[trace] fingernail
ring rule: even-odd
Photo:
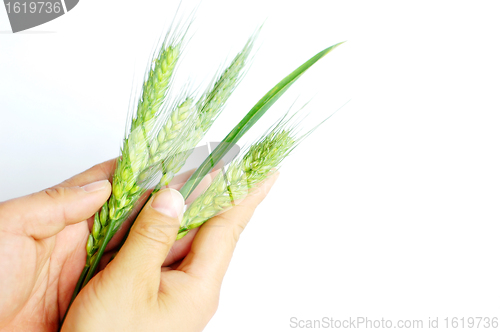
[[[151,205],[152,208],[165,215],[172,218],[176,218],[182,214],[184,207],[184,199],[182,195],[178,191],[174,189],[166,189],[159,192],[155,197]]]
[[[109,182],[108,180],[100,180],[86,185],[81,188],[88,192],[92,192],[104,189],[105,188],[108,186]]]

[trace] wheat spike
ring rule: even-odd
[[[293,128],[286,128],[283,118],[269,133],[251,146],[241,159],[235,160],[230,164],[226,173],[219,173],[207,190],[192,203],[185,213],[182,220],[177,239],[182,238],[191,229],[198,227],[212,217],[231,207],[235,202],[244,198],[252,188],[272,174],[272,170],[277,168],[283,160],[293,149],[298,144],[302,138],[296,138],[293,132]]]
[[[179,59],[182,39],[172,44],[164,43],[151,65],[142,88],[142,93],[137,105],[136,113],[131,122],[130,132],[125,138],[113,177],[113,184],[112,195],[101,209],[100,213],[95,214],[93,227],[87,243],[87,263],[91,264],[97,250],[102,244],[109,227],[113,227],[112,232],[116,231],[131,211],[139,198],[146,191],[146,185],[153,177],[153,172],[145,172],[151,163],[151,158],[155,141],[150,138],[154,133],[154,126],[162,109],[175,67]]]
[[[244,47],[235,57],[227,68],[220,75],[216,75],[215,83],[210,86],[196,104],[197,113],[194,124],[194,128],[185,133],[185,137],[183,149],[182,148],[178,154],[172,155],[164,162],[162,179],[156,188],[155,192],[162,186],[168,185],[174,176],[182,167],[192,151],[205,135],[213,123],[223,110],[229,97],[234,91],[241,79],[255,40],[255,36],[252,36],[247,42]]]

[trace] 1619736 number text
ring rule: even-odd
[[[445,328],[449,329],[450,328],[459,328],[463,329],[472,328],[476,329],[481,328],[493,328],[495,329],[499,327],[499,322],[497,317],[444,317],[445,324]]]
[[[29,13],[33,14],[38,13],[45,13],[49,14],[54,13],[58,14],[63,10],[60,2],[53,2],[27,1],[25,2],[6,2],[5,4],[8,14],[15,13],[15,14],[22,13],[28,14]]]

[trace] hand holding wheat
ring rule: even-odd
[[[0,330],[5,331],[55,331],[69,303],[72,291],[85,261],[84,248],[89,231],[87,220],[110,195],[111,187],[109,181],[115,168],[115,160],[96,166],[56,186],[35,194],[0,203],[0,252],[4,253],[4,259],[0,260]],[[96,301],[91,297],[94,283],[92,282],[73,305],[67,324],[73,322],[84,331],[101,331],[101,327],[90,329],[90,325],[103,327],[112,322],[116,328],[139,313],[130,311],[130,301],[137,305],[139,300],[137,291],[129,285],[120,290],[123,298],[109,297],[116,288],[103,289],[99,294],[110,303]],[[156,323],[177,326],[179,330],[206,324],[217,301],[219,284],[210,284],[214,292],[200,297],[201,292],[196,288],[203,286],[192,283],[190,295],[184,294],[181,299],[168,299],[169,304],[178,310],[191,298],[207,308],[206,315],[200,315],[198,309],[185,310],[181,313],[193,318],[189,321],[180,321],[164,314]],[[122,285],[130,280],[130,266],[123,266],[123,270],[114,268],[118,278],[107,271],[112,263],[99,276],[102,285]],[[175,255],[167,258],[169,265],[184,257],[191,245],[192,237],[175,243]],[[233,230],[239,229],[235,224],[242,224],[245,216],[235,218],[225,231],[230,239]],[[216,248],[208,239],[214,234],[209,232],[198,239],[199,246]],[[100,315],[114,309],[120,309],[120,315],[115,316],[116,321]],[[144,261],[142,253],[134,260],[125,260],[138,269],[136,265]],[[146,210],[139,219],[151,224],[153,220]],[[146,257],[150,257],[153,246],[145,243]],[[160,266],[166,266],[161,253],[156,259]],[[87,316],[87,307],[96,310],[96,315]],[[175,235],[178,228],[178,220],[177,225],[167,230]],[[80,330],[70,325],[63,328],[74,332]],[[127,326],[119,331],[138,331]],[[151,303],[141,303],[140,308],[146,309]],[[257,197],[247,204],[257,206]],[[223,274],[222,268],[212,273]],[[150,315],[149,319],[148,323],[155,322]],[[162,213],[159,221],[165,221]],[[226,250],[230,257],[230,246]],[[105,303],[106,307],[96,305]],[[219,226],[211,230],[220,230]],[[143,228],[141,224],[135,228]],[[221,263],[227,264],[227,259]],[[122,303],[116,301],[121,298]],[[147,283],[147,278],[142,281]]]
[[[0,251],[4,257],[0,260],[0,331],[56,331],[59,325],[61,317],[68,306],[70,298],[81,270],[85,263],[85,243],[89,232],[87,218],[91,217],[108,198],[111,192],[111,186],[108,179],[114,168],[114,161],[99,165],[60,184],[37,193],[0,203]]]
[[[74,302],[66,318],[62,331],[156,331],[168,329],[174,331],[201,331],[216,311],[221,283],[229,263],[239,235],[250,218],[254,209],[264,198],[277,177],[276,173],[263,184],[258,194],[249,196],[235,208],[225,212],[224,217],[216,217],[209,221],[196,235],[186,248],[191,248],[180,263],[165,267],[163,263],[174,243],[182,216],[183,198],[178,192],[172,189],[166,189],[159,192],[146,204],[131,230],[126,242],[114,260],[85,287]]]
[[[26,272],[32,277],[24,278],[22,288],[3,287],[4,296],[0,301],[0,324],[15,329],[36,317],[36,326],[50,330],[58,327],[59,317],[68,315],[63,329],[73,331],[120,330],[158,330],[167,324],[174,329],[202,329],[215,310],[220,284],[240,232],[267,191],[251,194],[259,186],[272,184],[276,178],[276,170],[284,159],[305,136],[296,136],[295,126],[289,126],[286,117],[217,176],[198,198],[192,195],[204,177],[289,88],[313,65],[341,43],[331,46],[316,54],[280,81],[260,99],[193,173],[178,192],[171,189],[160,191],[161,187],[167,185],[182,167],[192,150],[204,136],[225,107],[226,103],[243,76],[256,36],[251,36],[244,47],[224,69],[219,72],[201,96],[186,88],[180,96],[172,95],[171,88],[182,51],[187,30],[174,27],[154,53],[139,94],[133,101],[130,119],[118,159],[103,173],[96,169],[88,171],[95,177],[106,180],[83,186],[91,176],[81,176],[39,194],[5,203],[0,208],[0,215],[16,221],[0,224],[0,249],[10,252],[13,248],[17,250],[12,261],[3,262],[7,272],[10,265],[14,265],[14,274],[0,275],[9,284],[19,283],[14,277]],[[110,242],[127,220],[133,221],[133,212],[150,191],[150,198],[137,218],[123,247],[113,261],[93,279],[100,261]],[[187,236],[179,242],[186,244],[183,260],[166,269],[162,266],[175,240]],[[94,214],[90,233],[84,222],[73,228],[64,228]],[[42,218],[30,208],[22,212],[23,204],[31,204],[42,211]],[[190,197],[195,200],[184,214],[184,199]],[[228,221],[222,228],[210,227],[222,220],[221,212]],[[31,260],[28,264],[18,264],[27,252]],[[201,226],[195,238],[189,232]],[[50,217],[51,208],[57,210],[56,217]],[[62,248],[65,241],[72,243]]]

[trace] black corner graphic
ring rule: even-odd
[[[79,1],[80,0],[64,0],[66,4],[66,8],[68,12],[69,11],[74,8]]]
[[[13,33],[21,31],[43,24],[63,15],[68,11],[75,7],[79,0],[45,0],[41,1],[31,0],[4,0],[4,3]]]

